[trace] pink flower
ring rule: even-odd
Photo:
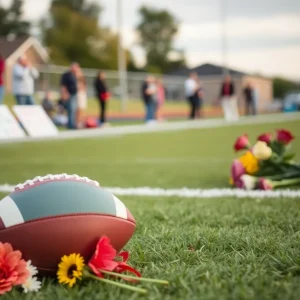
[[[243,181],[239,178],[240,179],[237,179],[234,183],[235,187],[241,189],[245,189],[245,186]]]
[[[277,141],[282,143],[286,145],[290,143],[295,137],[293,136],[291,132],[283,129],[279,130],[277,130]]]
[[[250,148],[249,147],[249,143],[250,145],[249,141],[248,136],[249,135],[245,134],[241,136],[237,138],[237,139],[234,145],[234,149],[236,152],[242,150]]]
[[[261,135],[257,138],[258,141],[267,142],[265,143],[270,144],[272,140],[272,134],[270,133],[265,133]]]
[[[234,160],[231,167],[231,176],[234,182],[238,179],[243,175],[246,173],[245,169],[242,163],[238,160]]]
[[[263,178],[259,178],[258,183],[258,188],[261,190],[272,190],[273,188],[272,182],[270,180]]]
[[[26,262],[22,259],[22,255],[20,251],[14,251],[11,245],[7,243],[0,243],[0,296],[10,291],[16,285],[21,285],[25,283],[30,274],[29,273]]]

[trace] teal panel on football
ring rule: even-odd
[[[18,207],[25,221],[33,220],[44,217],[55,216],[65,214],[88,213],[96,213],[112,215],[116,216],[116,209],[112,194],[98,187],[81,182],[69,181],[55,181],[43,184],[21,192],[12,193],[10,196],[14,201]]]

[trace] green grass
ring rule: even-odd
[[[300,199],[238,199],[234,198],[214,199],[183,199],[176,197],[120,197],[137,220],[137,230],[126,248],[131,254],[130,262],[146,277],[165,279],[170,281],[170,287],[142,284],[150,290],[148,296],[142,296],[103,284],[90,282],[84,283],[70,290],[60,286],[48,279],[39,293],[23,295],[15,291],[0,298],[5,299],[51,300],[56,299],[188,299],[300,299]],[[184,187],[227,187],[230,163],[234,156],[232,145],[237,135],[248,132],[253,141],[261,132],[282,128],[291,129],[296,136],[293,148],[300,160],[300,121],[277,124],[257,125],[195,130],[127,136],[102,139],[90,139],[6,145],[0,145],[0,183],[19,183],[36,176],[51,173],[75,173],[98,180],[102,186],[148,186],[169,188]]]

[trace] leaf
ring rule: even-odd
[[[284,162],[285,161],[289,161],[293,159],[295,157],[295,153],[287,153],[289,154],[285,154],[283,157]]]

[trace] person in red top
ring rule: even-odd
[[[4,94],[4,77],[5,65],[5,61],[1,53],[0,54],[0,106],[3,102]]]
[[[229,75],[227,75],[222,85],[220,95],[220,99],[226,121],[236,121],[239,119],[239,115],[237,103],[237,99],[235,95],[235,87]]]

